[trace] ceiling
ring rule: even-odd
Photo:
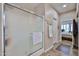
[[[31,11],[35,12],[35,13],[40,15],[44,15],[44,4],[40,3],[13,3],[10,5],[14,5],[22,9]]]
[[[54,3],[49,5],[53,8],[57,11],[57,12],[61,14],[62,13],[69,12],[67,11],[75,10],[76,6],[76,4],[74,3]],[[68,6],[64,8],[61,6],[65,5]]]
[[[45,12],[44,14],[45,11],[44,8],[45,10],[44,5],[45,4],[39,3],[11,3],[14,5],[20,8],[25,10],[29,10],[35,12],[36,14],[44,16]],[[64,13],[70,11],[75,10],[76,6],[76,4],[74,3],[51,3],[50,6],[56,10],[59,14]],[[61,6],[64,5],[64,4],[68,6],[64,8]]]

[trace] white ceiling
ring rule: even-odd
[[[36,14],[43,15],[44,16],[45,9],[44,11],[45,7],[44,9],[44,4],[40,3],[16,3],[12,4],[14,5],[21,8],[25,10],[30,10],[36,13]],[[58,13],[62,13],[70,11],[76,8],[76,4],[74,3],[51,3],[50,6],[54,8]],[[66,4],[67,6],[68,7],[64,8],[61,6],[63,5]]]
[[[74,3],[54,3],[49,5],[54,8],[58,13],[62,13],[67,12],[73,10],[75,10],[76,6],[76,4]],[[62,7],[64,4],[68,6],[64,8]]]
[[[40,15],[44,15],[44,4],[40,3],[12,3],[12,5],[14,5],[22,9],[31,11],[35,12],[35,13]]]

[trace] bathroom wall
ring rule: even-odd
[[[65,13],[60,15],[60,20],[61,22],[69,20],[72,20],[76,18],[76,11],[74,10],[75,11],[71,11],[67,13]]]
[[[58,23],[59,17],[57,13],[49,4],[45,4],[45,20],[44,24],[45,22],[44,27],[45,31],[44,29],[45,34],[44,38],[45,37],[44,41],[45,40],[44,44],[45,42],[45,50],[46,50],[53,46],[53,44],[59,42],[60,38],[59,40],[58,32],[59,33],[58,27]],[[53,30],[52,28],[53,31],[52,32],[53,35],[50,39],[48,36],[48,27],[51,23],[52,25]],[[53,20],[54,17],[56,20]]]

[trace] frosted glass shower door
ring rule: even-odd
[[[25,12],[17,8],[13,7],[9,5],[6,5],[5,3],[5,9],[6,23],[5,28],[6,26],[5,31],[5,36],[6,40],[5,38],[6,44],[5,55],[10,55],[15,56],[13,55],[17,56],[30,55],[42,48],[43,48],[43,18],[40,17],[27,12]],[[41,37],[42,37],[40,41],[40,39],[37,40],[39,40],[38,43],[34,44],[33,38],[35,33],[39,34],[37,35],[38,37],[36,38]]]

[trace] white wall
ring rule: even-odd
[[[45,50],[49,49],[52,45],[53,47],[53,44],[59,42],[58,31],[59,33],[58,28],[58,22],[59,18],[57,13],[49,4],[45,4],[45,22],[44,26],[45,24],[44,30],[45,28],[45,37],[44,35],[45,39]],[[51,38],[48,37],[48,28],[49,24],[52,24],[53,32],[52,31],[53,37]],[[56,18],[56,21],[52,19],[54,18],[52,17]]]
[[[76,18],[76,11],[70,11],[72,12],[65,13],[60,15],[60,20],[61,22],[69,20],[72,20]]]

